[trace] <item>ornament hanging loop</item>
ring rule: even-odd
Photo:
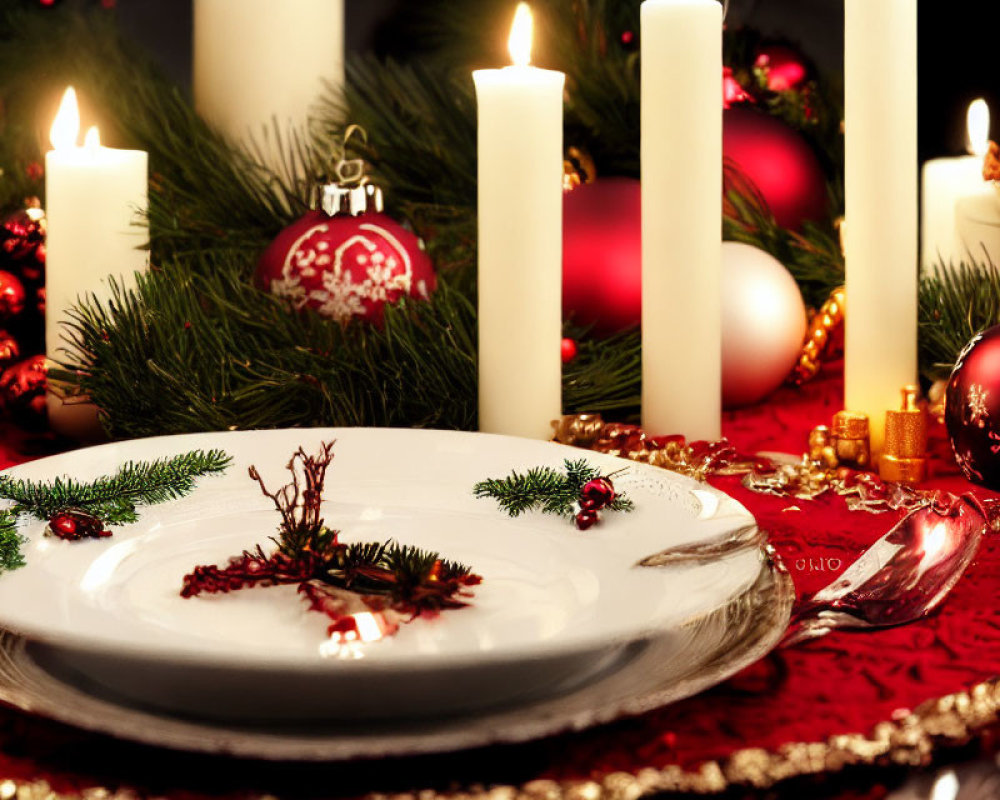
[[[380,187],[369,182],[364,159],[347,159],[347,148],[350,138],[356,134],[361,136],[363,141],[367,142],[367,134],[359,125],[352,125],[345,129],[341,157],[334,168],[336,182],[325,184],[317,187],[317,196],[312,206],[322,209],[328,216],[345,215],[356,216],[369,212],[382,212],[384,207],[383,193]]]

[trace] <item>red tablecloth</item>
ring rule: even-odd
[[[13,711],[0,711],[0,777],[69,792],[92,786],[126,787],[150,794],[236,796],[257,792],[334,795],[429,788],[478,792],[493,784],[523,788],[537,797],[633,797],[653,791],[727,792],[731,798],[779,782],[788,796],[801,796],[805,781],[812,796],[880,798],[906,765],[922,764],[970,741],[990,748],[1000,700],[1000,690],[991,682],[1000,672],[1000,611],[995,600],[1000,583],[1000,546],[991,536],[941,611],[925,622],[875,633],[835,633],[820,641],[776,653],[715,689],[657,712],[577,734],[542,741],[451,756],[337,766],[270,765],[166,752],[86,734]],[[801,594],[825,585],[900,518],[899,511],[876,515],[847,511],[840,497],[801,501],[751,494],[730,477],[715,482],[750,508],[785,561]],[[802,389],[784,389],[765,405],[727,414],[723,430],[744,451],[802,452],[809,428],[828,421],[841,406],[840,376],[834,371]],[[932,486],[958,492],[970,490],[949,459],[943,430],[934,431],[935,462]],[[0,459],[21,460],[33,440],[20,434],[3,442]]]

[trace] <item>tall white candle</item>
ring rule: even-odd
[[[885,411],[898,407],[900,388],[915,382],[917,375],[918,173],[917,146],[917,0],[845,0],[846,269],[847,303],[845,346],[845,407],[869,415],[873,450],[879,451],[883,440]]]
[[[76,146],[80,123],[74,91],[68,89],[51,131],[52,150],[46,154],[46,203],[47,223],[46,262],[46,346],[48,358],[63,361],[68,346],[62,326],[68,309],[89,293],[102,300],[110,298],[108,275],[118,276],[127,286],[134,282],[134,273],[148,265],[148,252],[142,248],[149,237],[142,218],[147,207],[147,152],[101,147],[97,128],[91,128],[83,147]],[[48,397],[50,422],[57,431],[73,434],[77,413],[51,393]]]
[[[515,66],[473,73],[478,102],[478,204],[479,233],[478,258],[479,426],[482,431],[547,439],[551,434],[550,422],[561,414],[561,286],[563,94],[564,73],[530,67],[531,16],[525,4],[519,5],[509,44]]]
[[[924,269],[932,271],[940,265],[955,265],[968,258],[966,245],[957,234],[956,210],[960,199],[988,194],[992,199],[993,191],[982,178],[983,160],[987,150],[989,137],[989,109],[984,99],[978,99],[970,105],[967,116],[967,126],[970,156],[933,159],[924,164],[922,172],[921,261]]]
[[[344,6],[342,0],[194,0],[194,92],[196,108],[204,118],[235,141],[248,142],[251,138],[263,149],[266,163],[274,167],[280,166],[282,153],[274,144],[273,124],[275,120],[284,138],[292,131],[305,131],[311,108],[324,92],[324,81],[335,87],[342,86],[344,77]]]
[[[647,431],[658,434],[679,433],[693,439],[718,439],[721,434],[721,302],[720,298],[722,189],[722,10],[717,0],[646,0],[641,7],[642,76],[641,82],[642,248],[642,425]]]

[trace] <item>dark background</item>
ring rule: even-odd
[[[1000,135],[1000,28],[1000,0],[914,0],[919,6],[919,131],[921,160],[965,151],[965,111],[972,98],[985,96],[997,121],[992,127],[993,139]],[[825,74],[841,74],[843,65],[843,0],[731,0],[729,23],[746,24],[774,37],[785,37],[797,43]],[[191,85],[191,8],[189,0],[117,0],[118,12],[126,29],[139,41],[152,50],[168,72],[183,86]],[[391,26],[387,24],[395,9],[421,0],[346,0],[348,51],[374,48],[384,51],[407,47],[405,42],[394,41]]]

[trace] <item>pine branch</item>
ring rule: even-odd
[[[0,474],[0,498],[14,501],[18,513],[26,513],[41,519],[48,519],[56,513],[68,509],[82,510],[112,524],[129,523],[137,519],[136,506],[156,504],[179,498],[193,491],[196,477],[224,471],[232,459],[220,450],[192,452],[151,462],[127,462],[112,476],[105,476],[87,484],[72,478],[59,477],[48,483],[13,478]]]
[[[958,264],[938,264],[933,271],[923,277],[919,290],[919,353],[922,374],[932,380],[944,379],[949,376],[960,352],[977,333],[1000,323],[1000,270],[985,254],[985,261],[977,262],[974,254],[970,253]]]
[[[507,478],[481,480],[472,489],[478,499],[489,498],[495,499],[502,510],[513,518],[532,510],[555,514],[572,520],[576,513],[576,504],[580,501],[581,491],[588,482],[602,476],[600,469],[587,463],[585,459],[573,460],[565,459],[563,471],[548,467],[534,467],[521,474],[515,470]],[[614,500],[607,507],[611,510],[628,512],[634,510],[634,503],[623,494],[616,494]]]
[[[17,515],[16,511],[9,509],[0,512],[0,574],[6,571],[18,569],[26,564],[20,548],[27,540],[17,532]]]

